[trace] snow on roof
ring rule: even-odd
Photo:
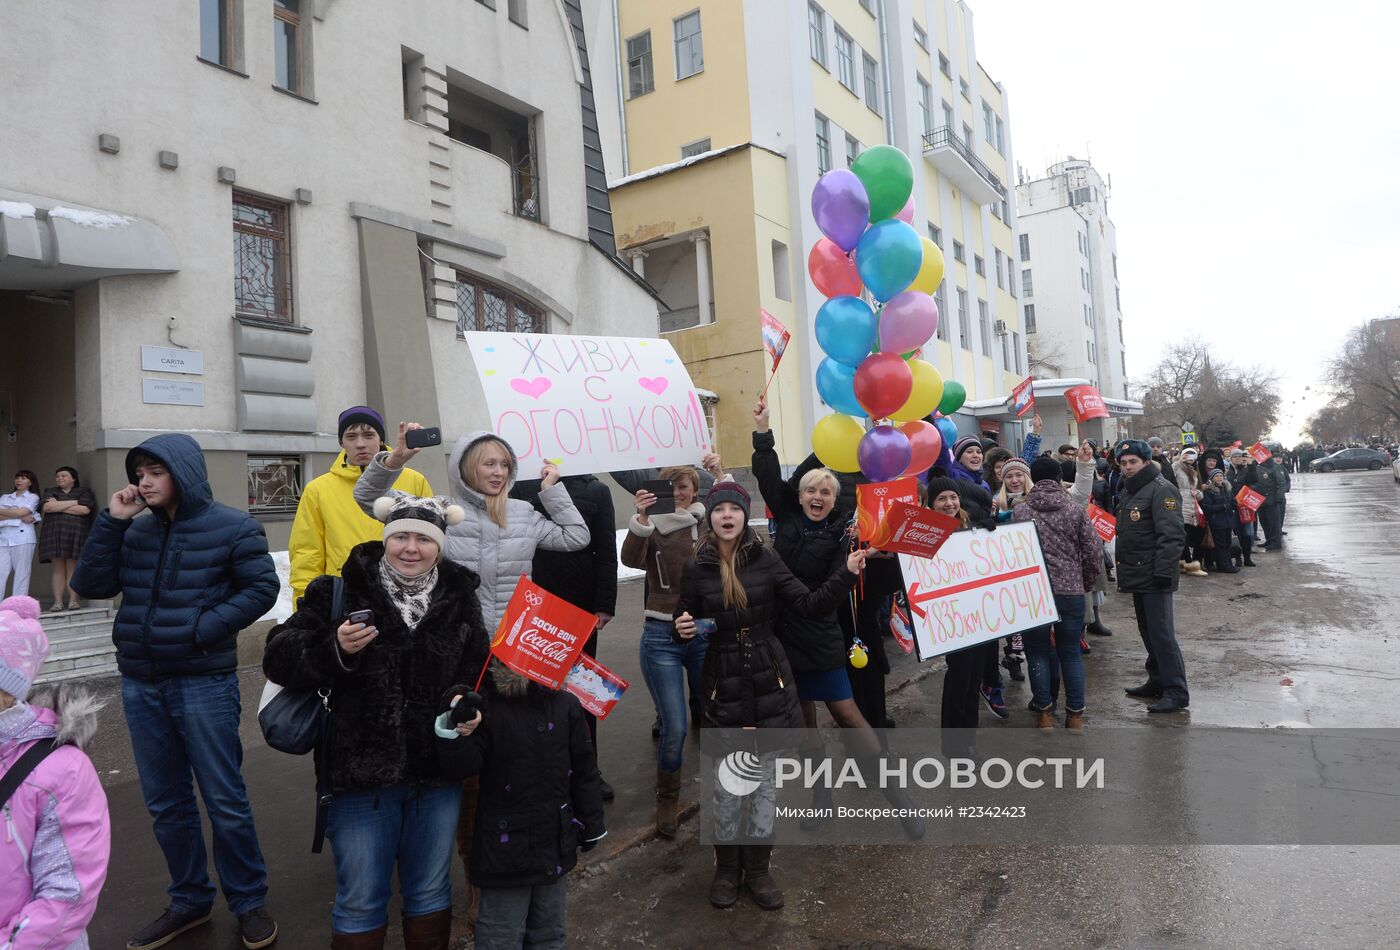
[[[35,206],[26,202],[0,201],[0,216],[18,219],[34,218],[36,211]]]
[[[644,171],[608,182],[609,190],[639,181],[656,177],[746,148],[758,148],[776,155],[783,154],[752,142],[746,142],[711,150],[678,161],[653,167]]]
[[[711,400],[718,402],[720,397],[712,391],[696,387],[695,392],[699,398]]]
[[[54,207],[48,213],[50,218],[59,218],[68,220],[80,226],[89,227],[106,230],[117,227],[124,227],[131,224],[131,219],[123,215],[111,212],[63,207]]]

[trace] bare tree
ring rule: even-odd
[[[1169,441],[1180,433],[1184,425],[1190,423],[1201,441],[1207,444],[1224,444],[1239,439],[1256,439],[1266,434],[1277,420],[1279,411],[1278,374],[1261,367],[1238,367],[1231,363],[1213,360],[1207,343],[1198,338],[1171,346],[1148,377],[1138,383],[1144,407],[1144,418],[1136,429],[1160,434]]]
[[[1053,338],[1042,332],[1027,335],[1028,368],[1029,374],[1038,378],[1059,378],[1066,355],[1064,342],[1058,338]]]
[[[1329,388],[1334,399],[1309,421],[1309,430],[1315,437],[1324,438],[1319,430],[1326,430],[1328,439],[1347,440],[1400,432],[1400,315],[1369,321],[1351,331],[1338,354],[1331,362]]]

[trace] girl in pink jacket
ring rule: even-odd
[[[39,604],[25,595],[0,602],[0,776],[6,775],[33,745],[50,742],[54,749],[27,775],[0,808],[4,825],[0,843],[0,950],[75,949],[89,947],[85,929],[94,915],[109,861],[110,831],[107,801],[95,771],[82,748],[93,735],[100,706],[86,691],[68,686],[30,691],[50,646],[38,620]]]

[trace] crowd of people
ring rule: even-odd
[[[317,695],[327,711],[318,764],[317,834],[329,841],[336,873],[330,940],[340,950],[383,948],[395,878],[401,898],[403,946],[445,949],[451,934],[453,853],[465,867],[477,947],[563,946],[567,873],[606,835],[605,804],[613,796],[597,765],[598,724],[568,692],[549,690],[490,658],[491,638],[522,575],[596,616],[588,654],[618,610],[613,495],[593,474],[564,475],[550,462],[526,482],[511,446],[490,431],[463,435],[450,452],[446,495],[413,468],[415,422],[390,431],[378,411],[359,405],[338,417],[339,456],[304,489],[289,541],[295,612],[268,633],[262,667],[270,684]],[[820,755],[819,708],[823,706],[853,758],[870,764],[883,755],[891,610],[906,597],[898,559],[859,543],[854,518],[860,476],[827,470],[813,454],[784,476],[766,403],[753,407],[753,497],[711,453],[699,465],[610,474],[633,497],[620,562],[646,573],[638,657],[656,713],[655,827],[662,837],[676,835],[687,734],[696,727],[803,729],[805,754]],[[38,549],[54,566],[54,607],[122,597],[113,626],[124,710],[145,803],[170,874],[168,907],[127,944],[152,949],[211,920],[215,897],[193,785],[197,781],[211,825],[218,884],[248,948],[271,946],[279,932],[266,907],[268,878],[243,777],[236,637],[272,607],[281,587],[260,524],[212,497],[201,447],[187,434],[160,434],[130,451],[128,481],[102,509],[66,466],[43,495],[27,470],[0,500],[0,547],[11,570]],[[1274,456],[1259,464],[1242,448],[1168,448],[1158,439],[1043,447],[1038,416],[1019,456],[970,434],[951,442],[920,480],[920,501],[974,531],[1032,521],[1040,538],[1059,622],[946,654],[939,721],[951,738],[976,728],[981,710],[1008,719],[1007,682],[1028,684],[1028,726],[1048,728],[1086,728],[1089,636],[1112,636],[1099,614],[1111,584],[1132,597],[1147,679],[1124,690],[1156,714],[1188,709],[1189,689],[1172,613],[1180,578],[1236,573],[1284,544],[1289,467]],[[110,836],[104,795],[82,748],[97,710],[83,688],[33,689],[47,648],[37,606],[15,574],[17,595],[0,604],[0,763],[19,776],[12,809],[28,859],[0,873],[4,946],[68,946],[81,938],[106,874]],[[760,792],[738,799],[716,785],[712,905],[728,908],[744,894],[767,910],[785,901],[771,870],[774,793],[770,755]],[[1089,513],[1092,505],[1116,516],[1116,531],[1106,545]],[[1256,514],[1236,500],[1246,486],[1264,499]],[[903,820],[910,840],[924,836],[921,820]],[[944,743],[946,755],[968,755],[962,739]],[[767,539],[750,524],[766,508]],[[830,789],[816,788],[814,806],[830,805]],[[888,789],[893,806],[909,804],[901,789]]]

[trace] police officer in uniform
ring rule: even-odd
[[[1132,593],[1138,629],[1147,652],[1146,669],[1149,678],[1142,685],[1124,690],[1129,696],[1157,700],[1147,707],[1150,714],[1184,711],[1190,703],[1183,660],[1176,637],[1173,615],[1173,594],[1179,583],[1178,563],[1185,536],[1180,493],[1162,476],[1148,443],[1132,439],[1119,442],[1115,453],[1123,479],[1118,510],[1116,555],[1119,591]]]

